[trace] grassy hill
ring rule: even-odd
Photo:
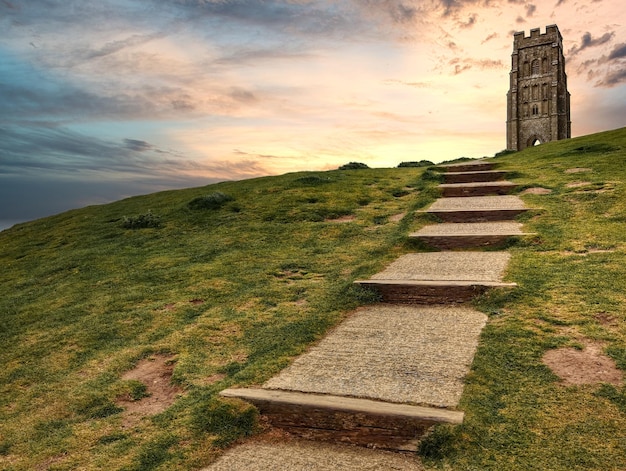
[[[213,460],[221,448],[256,429],[255,410],[216,398],[225,387],[263,383],[356,306],[373,301],[372,294],[352,285],[352,281],[375,273],[400,254],[414,250],[405,235],[428,221],[412,213],[437,198],[431,173],[419,167],[299,173],[154,194],[72,211],[0,232],[0,362],[0,470],[87,469],[163,470],[199,468]],[[545,352],[559,347],[596,345],[626,370],[626,250],[626,128],[546,145],[496,158],[522,188],[544,187],[552,193],[522,195],[527,204],[540,209],[526,217],[526,228],[538,236],[510,247],[513,256],[507,277],[520,285],[511,293],[486,296],[475,304],[490,315],[462,401],[467,421],[458,428],[439,427],[421,450],[428,466],[450,469],[626,469],[626,390],[623,385],[595,384],[565,387],[541,360]],[[145,361],[168,365],[162,372],[177,388],[178,399],[165,411],[146,417],[129,417],[127,410],[151,392],[126,373]]]

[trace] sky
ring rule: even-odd
[[[355,160],[373,167],[396,167],[400,162],[426,159],[435,162],[457,158],[490,156],[506,147],[506,103],[514,32],[557,24],[563,37],[571,105],[572,137],[626,126],[626,10],[619,0],[59,0],[0,0],[0,229],[18,221],[28,220],[83,206],[108,202],[134,195],[303,170],[327,170]]]

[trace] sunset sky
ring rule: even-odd
[[[396,167],[400,162],[426,159],[438,162],[463,156],[476,157],[491,155],[505,148],[506,97],[514,32],[557,24],[563,36],[571,104],[572,136],[626,126],[626,10],[622,1],[609,0],[166,0],[0,0],[0,230],[11,222],[35,218],[73,208],[171,188],[197,186],[220,180],[238,179],[296,171],[332,169],[353,160],[375,167]]]

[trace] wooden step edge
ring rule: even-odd
[[[512,188],[518,186],[515,183],[503,180],[501,181],[495,180],[497,181],[475,182],[451,183],[443,183],[437,186],[438,188],[445,189],[454,189],[469,188],[473,189],[480,188],[500,188],[498,187]]]
[[[500,234],[452,234],[428,235],[417,233],[412,233],[407,237],[411,240],[417,240],[433,248],[441,250],[450,250],[474,248],[478,248],[495,247],[511,240],[518,240],[533,235],[532,233]]]
[[[442,222],[457,223],[482,222],[491,222],[508,220],[512,220],[519,215],[531,210],[528,208],[508,208],[506,209],[458,209],[440,210],[434,209],[416,211],[416,215],[422,213],[437,216]]]
[[[487,175],[485,174],[494,175],[504,175],[511,172],[503,170],[477,170],[475,171],[469,171],[449,172],[445,172],[443,176],[449,176],[470,175]]]
[[[354,284],[375,286],[382,285],[404,286],[411,287],[490,287],[518,287],[517,283],[510,282],[467,280],[413,280],[383,279],[369,279],[367,280],[358,280],[354,281]]]
[[[224,397],[240,399],[252,403],[271,426],[282,429],[290,434],[310,440],[342,442],[354,445],[393,450],[415,452],[420,439],[428,433],[432,426],[440,423],[459,424],[463,422],[464,412],[431,407],[392,403],[366,399],[279,390],[247,388],[245,389],[226,389],[219,394]]]
[[[476,209],[430,209],[426,210],[416,211],[416,213],[428,213],[432,214],[441,213],[485,213],[494,212],[492,213],[500,212],[527,211],[531,208],[521,207],[509,207],[500,209],[496,208]]]
[[[446,172],[455,171],[453,170],[462,171],[473,171],[469,169],[476,169],[491,170],[498,166],[496,162],[484,162],[470,162],[464,163],[436,165],[436,169]]]
[[[420,419],[436,423],[444,423],[459,424],[463,422],[464,412],[440,408],[388,402],[368,399],[310,393],[296,391],[274,390],[258,388],[231,388],[223,390],[219,394],[224,397],[237,398],[253,403],[278,403],[289,404],[302,407],[332,410],[340,410],[345,412],[370,414],[391,417],[400,417]]]

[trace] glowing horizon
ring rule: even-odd
[[[111,200],[127,194],[303,170],[326,170],[354,160],[375,167],[395,167],[402,161],[424,160],[439,162],[460,157],[486,157],[505,148],[506,97],[514,32],[557,24],[563,36],[572,113],[572,137],[626,126],[626,12],[616,1],[555,0],[550,6],[523,0],[391,0],[383,2],[302,0],[189,0],[171,3],[154,0],[108,0],[96,3],[70,0],[51,7],[49,2],[4,0],[0,5],[0,26],[4,34],[0,50],[0,180],[0,196],[19,202],[27,190],[41,193],[55,182],[90,182],[102,188],[90,196],[87,186],[50,208],[5,208],[0,219],[11,219],[25,211],[39,216],[89,200]]]

